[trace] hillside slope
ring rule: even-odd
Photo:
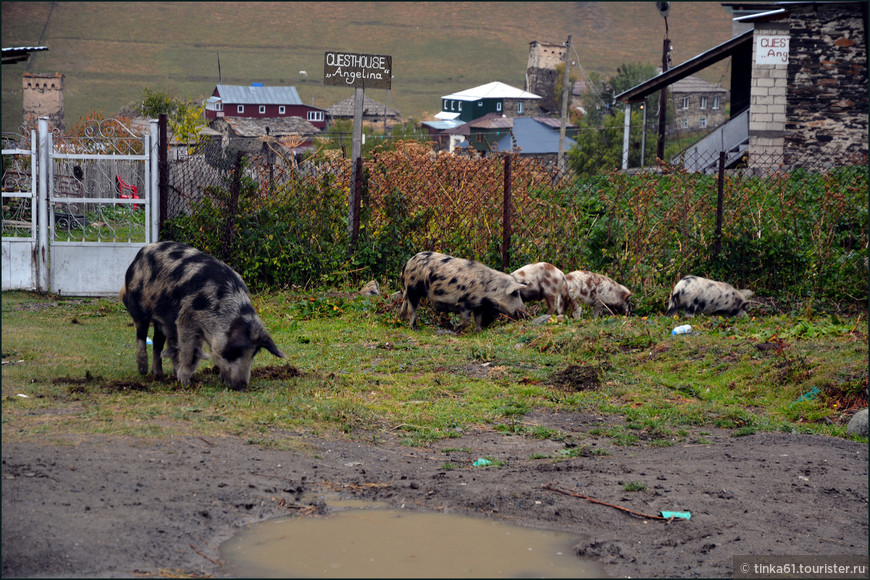
[[[159,88],[199,100],[208,97],[218,80],[218,54],[222,81],[231,84],[265,83],[296,86],[304,102],[325,108],[351,95],[351,89],[322,86],[323,52],[335,50],[392,55],[395,74],[391,92],[371,91],[370,97],[399,109],[406,118],[424,119],[440,109],[440,96],[496,80],[523,88],[530,41],[563,42],[571,35],[576,51],[574,58],[585,71],[610,76],[622,62],[660,63],[664,24],[653,2],[257,2],[241,3],[135,2],[2,2],[3,47],[44,44],[51,50],[34,54],[31,62],[2,66],[2,110],[4,131],[17,129],[21,116],[21,76],[23,72],[64,73],[67,126],[95,108],[111,114],[139,99],[144,87]],[[681,2],[672,4],[669,20],[670,37],[674,45],[673,64],[678,64],[731,37],[731,15],[717,2]],[[727,62],[698,75],[727,85]],[[307,81],[299,72],[307,71]]]

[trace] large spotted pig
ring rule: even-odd
[[[547,314],[565,314],[571,302],[564,273],[554,265],[546,262],[539,262],[524,266],[515,271],[511,275],[516,281],[526,285],[519,291],[524,302],[544,301],[547,305]]]
[[[245,389],[249,382],[253,356],[262,348],[280,358],[287,358],[277,347],[254,310],[247,287],[239,275],[223,262],[194,248],[180,243],[167,241],[148,244],[140,250],[127,270],[121,298],[136,326],[138,371],[144,375],[148,372],[147,335],[150,324],[154,325],[152,373],[156,376],[163,376],[161,354],[165,343],[167,348],[162,357],[171,359],[176,378],[183,385],[187,385],[201,360],[209,357],[202,349],[203,341],[209,345],[210,356],[224,382],[234,389]]]
[[[697,313],[714,315],[737,316],[745,315],[749,300],[754,294],[749,290],[737,290],[732,286],[726,283],[690,275],[679,280],[670,294],[667,315],[671,316],[682,310],[690,316]]]
[[[633,293],[624,286],[604,275],[582,270],[576,270],[565,275],[569,295],[572,301],[573,309],[572,313],[574,318],[580,318],[582,311],[581,305],[592,306],[595,318],[599,316],[605,310],[614,313],[628,315],[630,308],[629,299]]]
[[[520,293],[522,286],[509,275],[490,268],[478,262],[454,257],[434,252],[421,252],[409,259],[404,266],[402,272],[403,302],[400,313],[403,317],[408,318],[411,328],[418,329],[416,310],[422,298],[426,298],[432,308],[438,311],[459,313],[462,319],[462,328],[468,325],[473,315],[477,331],[492,323],[500,313],[516,318],[527,315]]]

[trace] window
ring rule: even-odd
[[[265,114],[266,110],[266,106],[262,105],[260,105],[259,108],[259,113],[261,114]]]
[[[713,100],[713,107],[712,105],[713,110],[718,110],[720,107],[720,97],[714,97]]]
[[[286,113],[286,107],[284,106],[279,106],[278,110],[280,115],[281,113],[282,115]]]
[[[517,114],[521,116],[524,112],[524,104],[522,101],[518,101],[517,104]]]
[[[707,124],[707,119],[702,117],[699,121],[699,127],[702,128],[706,128]]]
[[[681,100],[681,109],[686,110],[689,108],[689,97],[683,97]]]
[[[323,111],[308,111],[307,116],[307,120],[313,122],[319,122],[324,120]]]
[[[482,143],[483,141],[483,135],[482,133],[478,133],[476,137],[477,144],[478,143]]]
[[[443,101],[442,108],[443,111],[447,111],[448,109],[448,102],[445,98]]]
[[[462,111],[462,103],[460,100],[458,103],[458,111]]]
[[[217,102],[215,106],[215,110],[217,111],[221,111],[223,110],[223,106],[222,102]]]
[[[683,129],[687,129],[689,125],[688,119],[682,119],[681,122],[681,126]]]
[[[708,98],[709,97],[703,96],[701,97],[700,98],[700,108],[701,110],[705,110],[707,108]]]
[[[501,112],[502,110],[502,103],[500,102],[499,101],[496,105],[496,110],[497,112]]]
[[[478,101],[478,107],[483,107],[483,101]]]
[[[238,105],[237,108],[237,112],[240,114],[244,113],[244,105]]]

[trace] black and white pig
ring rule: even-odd
[[[560,315],[566,313],[571,302],[564,273],[554,265],[546,262],[538,262],[521,267],[510,274],[520,284],[525,284],[525,288],[521,289],[520,293],[524,303],[544,300],[547,305],[547,313]]]
[[[667,315],[671,316],[682,310],[690,316],[698,313],[703,314],[731,316],[743,316],[748,305],[748,301],[754,294],[749,290],[738,290],[726,283],[696,276],[690,275],[679,280],[670,294]]]
[[[614,313],[628,315],[630,310],[629,299],[633,293],[627,288],[604,275],[582,270],[576,270],[565,275],[568,291],[573,309],[572,314],[575,319],[581,317],[582,311],[582,305],[592,306],[594,316],[598,317],[604,309]]]
[[[252,306],[248,289],[241,277],[225,263],[194,248],[178,242],[165,241],[148,244],[140,250],[127,270],[120,296],[136,327],[138,371],[144,375],[149,370],[146,341],[149,325],[154,325],[152,372],[155,376],[163,376],[161,357],[171,359],[176,379],[183,385],[187,385],[201,360],[210,357],[202,349],[203,341],[209,345],[211,359],[220,372],[221,379],[233,389],[245,389],[249,382],[253,357],[262,347],[279,358],[288,358],[277,347]]]
[[[403,302],[400,313],[403,318],[408,318],[412,329],[418,329],[416,311],[421,299],[425,297],[436,311],[459,313],[462,319],[461,329],[467,326],[473,314],[476,331],[494,322],[500,312],[514,318],[526,317],[527,313],[520,294],[523,285],[517,282],[509,275],[490,268],[478,262],[434,252],[421,252],[409,259],[404,266],[402,272]]]

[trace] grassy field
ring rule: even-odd
[[[257,295],[253,301],[278,345],[290,356],[287,362],[259,353],[248,392],[235,392],[221,385],[209,362],[203,363],[190,388],[137,375],[132,322],[118,299],[80,299],[7,291],[2,297],[2,435],[5,440],[94,432],[151,436],[233,434],[266,443],[276,430],[371,439],[384,432],[399,433],[408,444],[449,438],[474,426],[552,439],[565,434],[537,432],[523,423],[523,416],[534,409],[580,411],[619,418],[591,434],[617,445],[672,445],[711,427],[731,429],[735,437],[766,429],[845,436],[845,423],[860,404],[866,406],[868,348],[866,315],[845,318],[814,314],[768,315],[761,312],[738,320],[701,316],[690,321],[696,334],[671,336],[670,328],[682,323],[664,316],[572,320],[542,324],[498,322],[485,332],[457,335],[437,331],[435,315],[427,308],[420,309],[422,329],[414,333],[397,316],[397,305],[381,298],[365,298],[337,292]]]
[[[223,83],[244,85],[257,80],[268,85],[296,85],[303,102],[326,108],[352,95],[352,90],[322,85],[323,53],[331,50],[392,55],[394,76],[391,92],[373,91],[368,96],[399,109],[405,118],[425,119],[440,110],[440,96],[496,80],[523,88],[530,41],[564,42],[571,34],[578,64],[586,71],[610,76],[622,62],[660,63],[664,23],[651,2],[480,2],[289,2],[285,3],[89,2],[3,2],[2,7],[3,46],[46,45],[50,51],[33,54],[32,62],[2,66],[2,97],[3,131],[16,130],[21,121],[21,76],[22,72],[65,74],[65,106],[67,127],[93,109],[112,115],[126,105],[137,102],[146,86],[168,90],[199,101],[209,96],[218,80],[218,52]],[[717,2],[673,2],[669,18],[669,33],[674,46],[673,63],[678,64],[731,37],[731,15]],[[713,82],[729,83],[727,61],[698,74]],[[300,78],[300,70],[308,71],[307,81]]]

